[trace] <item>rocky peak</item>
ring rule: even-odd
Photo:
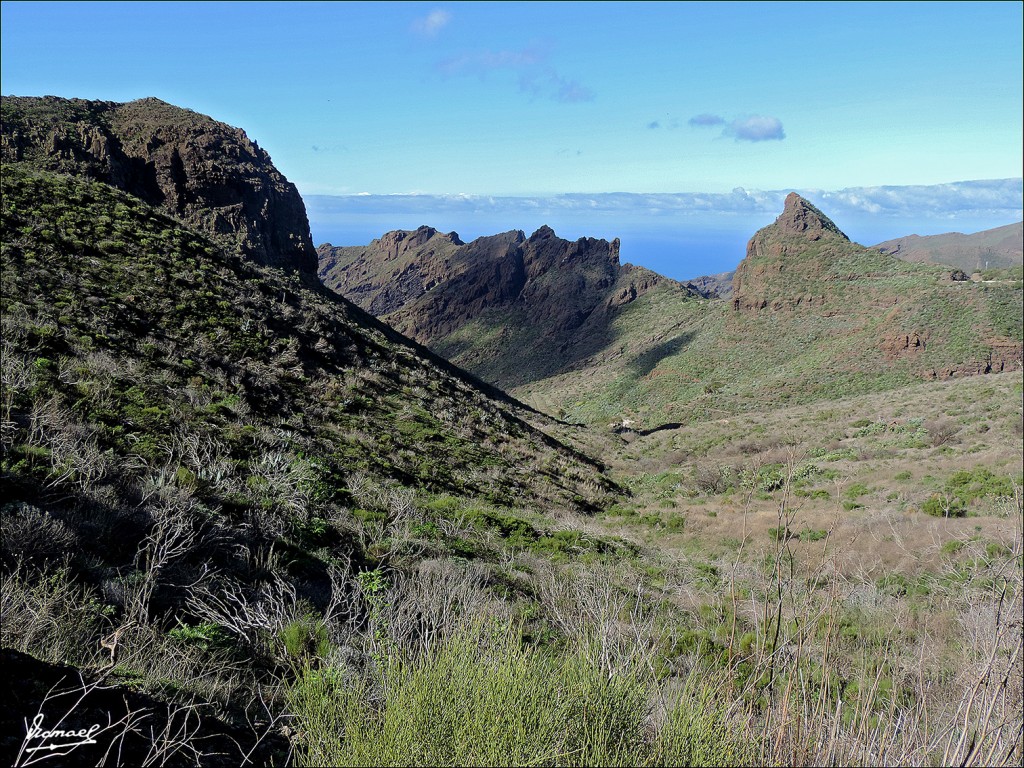
[[[476,239],[464,245],[436,248],[437,234],[402,258],[388,261],[383,237],[364,247],[319,247],[323,283],[388,322],[398,330],[431,347],[484,378],[504,386],[549,375],[594,351],[610,337],[610,325],[620,308],[661,287],[685,292],[689,289],[646,269],[620,264],[620,241],[583,237],[573,241],[560,238],[550,226],[543,225],[527,238],[520,229]],[[478,332],[496,325],[502,329],[493,335]],[[401,245],[412,240],[407,234]]]
[[[811,240],[818,240],[826,233],[831,233],[839,236],[845,240],[849,239],[829,218],[813,205],[795,192],[791,192],[786,197],[782,214],[778,217],[773,226],[782,234],[795,235],[801,235]]]
[[[584,237],[574,241],[565,240],[557,236],[551,227],[543,225],[523,243],[525,266],[530,277],[536,277],[554,270],[574,270],[587,272],[595,280],[598,288],[605,288],[616,279],[620,268],[619,254],[620,242],[617,237],[610,242],[606,240]]]
[[[530,241],[538,241],[552,239],[557,239],[556,233],[554,231],[549,225],[542,225],[529,238]]]
[[[50,97],[2,97],[2,161],[25,162],[45,170],[87,177],[115,186],[171,214],[255,262],[315,276],[318,266],[304,206],[296,188],[275,168],[268,154],[239,129],[153,98],[124,103]]]
[[[385,233],[378,241],[378,251],[383,258],[392,260],[411,252],[417,251],[428,244],[438,247],[445,246],[460,246],[464,244],[455,231],[444,234],[429,226],[421,226],[415,230],[396,230]]]
[[[821,288],[833,268],[832,262],[850,249],[859,248],[820,210],[796,193],[790,193],[785,200],[783,211],[774,223],[758,231],[749,241],[746,256],[732,275],[732,301],[736,310],[777,309],[819,305],[825,300]]]

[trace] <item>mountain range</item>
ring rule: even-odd
[[[648,427],[763,406],[779,399],[803,402],[832,396],[836,391],[867,392],[925,379],[1001,370],[1020,366],[1020,283],[975,284],[955,279],[950,267],[911,263],[854,243],[821,211],[793,192],[776,222],[755,234],[729,285],[728,300],[712,282],[681,284],[641,268],[617,264],[618,242],[588,239],[569,243],[545,227],[527,238],[519,231],[462,244],[455,233],[444,235],[428,227],[388,233],[366,247],[319,246],[320,274],[325,284],[457,364],[543,410],[588,423],[634,421]]]
[[[971,234],[963,234],[958,232],[926,236],[911,235],[879,243],[874,247],[882,252],[909,261],[952,265],[968,272],[1002,268],[1019,270],[1024,262],[1024,221]]]
[[[455,233],[443,234],[425,226],[413,232],[391,231],[365,248],[335,248],[325,244],[318,249],[321,278],[325,285],[386,320],[397,329],[505,390],[553,375],[611,343],[614,324],[625,307],[654,293],[671,293],[684,299],[698,296],[696,291],[644,268],[619,264],[619,242],[585,238],[572,242],[557,237],[551,228],[543,227],[527,238],[521,230],[480,238],[465,245]]]
[[[887,739],[908,750],[884,762],[927,762],[942,744],[899,740],[938,722],[953,762],[1020,764],[1020,705],[1012,686],[990,686],[999,724],[975,723],[933,690],[985,691],[995,659],[1018,681],[1021,661],[1006,627],[1019,626],[1019,475],[1022,282],[1011,270],[972,281],[956,267],[912,262],[852,242],[825,213],[793,193],[775,222],[754,234],[723,298],[715,280],[684,284],[620,261],[618,240],[562,240],[548,226],[465,241],[429,227],[386,233],[365,247],[313,247],[302,197],[245,131],[155,99],[119,102],[4,96],[0,102],[0,576],[2,580],[0,754],[8,765],[31,765],[57,734],[29,724],[99,731],[101,738],[71,745],[75,764],[236,765],[426,763],[788,764],[808,733],[837,734],[859,721],[854,754],[829,742],[799,755],[805,764],[872,762]],[[813,720],[782,731],[795,681],[815,681]],[[984,676],[949,677],[967,655]],[[918,653],[925,619],[936,660]],[[994,631],[971,622],[994,615]]]

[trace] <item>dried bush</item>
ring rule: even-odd
[[[721,494],[732,488],[735,482],[733,467],[719,465],[705,462],[694,465],[694,482],[697,489],[707,495],[716,495]]]
[[[4,562],[12,565],[17,560],[22,560],[27,564],[38,566],[47,561],[63,558],[75,549],[76,536],[63,521],[32,505],[22,502],[11,502],[0,508],[0,533]]]
[[[924,422],[924,427],[928,433],[931,443],[935,447],[953,443],[957,441],[956,437],[960,427],[954,422],[948,419],[935,419]]]
[[[75,582],[68,567],[64,565],[42,574],[20,563],[3,575],[0,585],[0,644],[54,663],[72,663],[82,666],[96,665],[102,657],[98,643],[89,642],[101,634],[103,609],[93,590]]]
[[[437,644],[449,641],[470,622],[486,617],[509,618],[510,611],[507,605],[488,595],[486,589],[486,571],[482,566],[470,564],[464,567],[448,561],[428,560],[419,562],[411,573],[396,574],[379,615],[382,628],[395,647],[410,658],[420,653],[427,652]]]

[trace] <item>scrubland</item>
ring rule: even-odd
[[[560,423],[493,392],[330,294],[270,268],[256,267],[134,198],[99,183],[5,165],[3,178],[2,517],[0,642],[6,661],[34,671],[25,681],[8,677],[0,748],[15,766],[40,762],[21,736],[34,711],[11,711],[12,700],[68,724],[97,716],[96,701],[128,708],[106,724],[98,750],[74,753],[82,764],[755,765],[1020,764],[1022,757],[1022,573],[1024,569],[1022,375],[1015,372],[851,390],[770,401],[721,414],[709,412],[641,432]]]

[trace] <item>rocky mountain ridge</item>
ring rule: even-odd
[[[731,302],[735,310],[778,309],[824,302],[825,298],[820,281],[837,277],[836,269],[843,258],[855,247],[849,239],[827,216],[797,193],[790,193],[785,200],[783,211],[773,224],[758,231],[749,241],[745,257],[733,274]]]
[[[334,289],[360,297],[364,307],[387,307],[383,319],[427,343],[434,350],[543,411],[582,422],[634,422],[644,429],[694,418],[771,405],[780,398],[801,401],[833,396],[835,392],[865,392],[920,380],[1002,371],[1021,366],[1020,286],[1010,283],[987,285],[953,280],[949,268],[906,262],[852,242],[828,216],[797,194],[790,194],[777,221],[754,234],[732,280],[731,301],[707,301],[712,292],[700,285],[684,288],[646,270],[616,266],[612,245],[583,240],[571,245],[544,229],[527,239],[517,231],[459,246],[457,235],[423,228],[414,232],[390,233],[370,246],[351,249],[320,247],[322,273]]]
[[[413,338],[460,364],[486,362],[487,357],[505,356],[498,369],[489,370],[485,377],[503,387],[521,383],[523,376],[543,376],[569,364],[596,338],[603,338],[621,309],[656,289],[675,291],[686,297],[697,297],[698,292],[646,269],[619,262],[619,242],[585,238],[568,242],[545,225],[528,237],[519,229],[463,243],[456,233],[443,234],[425,226],[413,231],[391,231],[366,247],[336,247],[325,243],[318,248],[322,282]],[[467,327],[492,320],[503,326],[491,337],[463,335]]]
[[[45,97],[3,97],[0,154],[4,163],[28,162],[40,169],[82,176],[112,185],[172,215],[259,263],[314,276],[316,261],[305,208],[296,188],[275,168],[268,154],[247,136],[245,131],[151,97],[126,103]]]

